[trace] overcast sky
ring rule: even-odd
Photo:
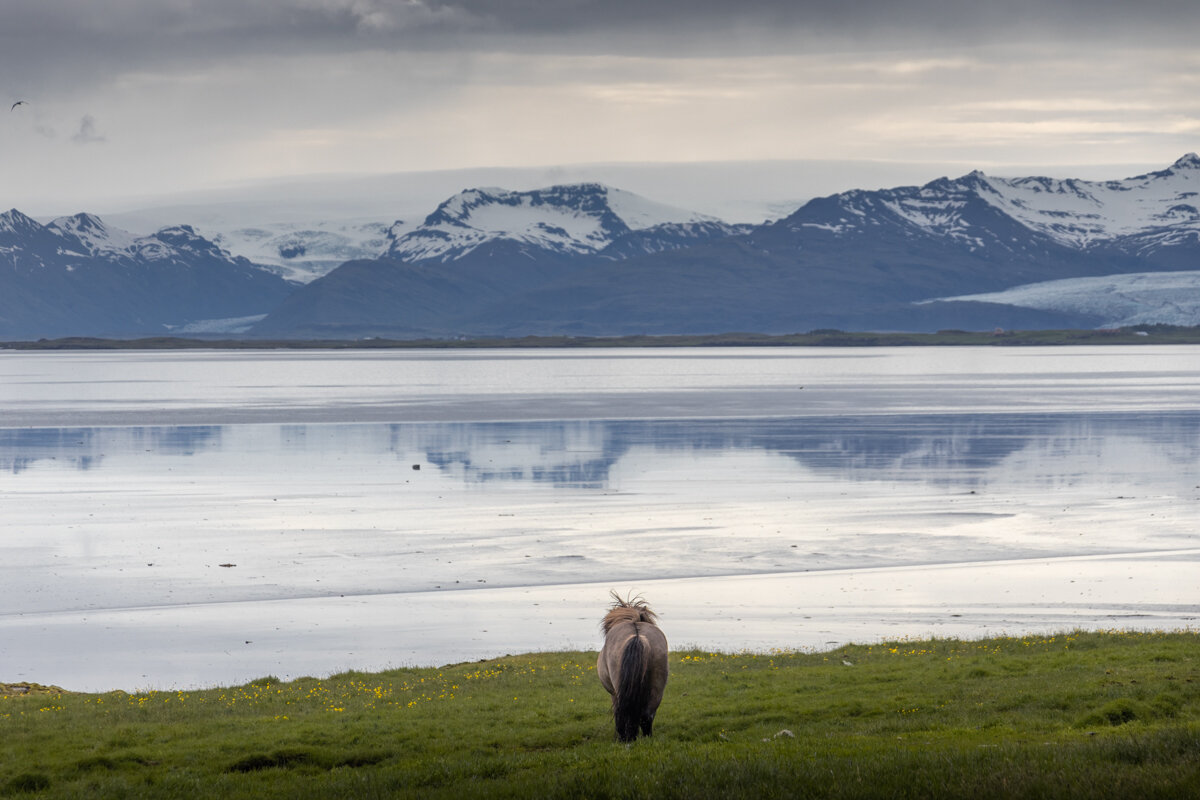
[[[1010,165],[1069,165],[1166,164],[1200,147],[1200,3],[1190,0],[488,0],[5,0],[0,5],[0,159],[4,208],[61,204],[63,214],[128,196],[168,193],[292,175],[590,163],[812,159],[953,163],[1008,175]]]

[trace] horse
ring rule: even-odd
[[[631,742],[637,738],[639,727],[643,735],[651,736],[655,716],[662,699],[668,676],[668,644],[665,636],[656,623],[656,615],[640,596],[623,600],[615,591],[610,593],[615,601],[600,624],[606,640],[597,658],[597,672],[601,683],[612,697],[612,708],[618,741]]]

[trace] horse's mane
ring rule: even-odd
[[[614,591],[610,592],[615,602],[601,622],[602,631],[606,634],[616,625],[623,622],[646,622],[656,624],[656,615],[640,595],[624,599]]]

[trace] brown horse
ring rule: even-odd
[[[600,624],[606,639],[597,659],[597,671],[602,684],[612,697],[612,707],[618,740],[628,743],[637,738],[639,726],[643,735],[650,736],[656,712],[661,702],[668,676],[667,640],[656,624],[656,615],[639,596],[624,600],[615,592],[611,592],[615,602]]]

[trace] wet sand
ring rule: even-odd
[[[819,649],[896,637],[1017,635],[1079,629],[1177,629],[1200,625],[1200,590],[1195,589],[1200,495],[1200,349],[1186,347],[948,352],[744,352],[474,357],[414,355],[352,359],[271,354],[26,355],[1,358],[0,499],[5,522],[0,554],[0,680],[53,683],[79,690],[187,688],[406,665],[437,665],[529,651],[594,648],[609,590],[642,593],[658,611],[674,646],[724,650]]]
[[[8,649],[21,655],[19,668],[5,679],[51,681],[82,691],[182,688],[239,684],[268,674],[284,679],[405,666],[437,666],[535,651],[596,649],[600,643],[598,625],[610,589],[640,591],[658,611],[673,648],[732,651],[827,650],[845,644],[912,638],[1050,634],[1078,629],[1164,630],[1195,629],[1200,623],[1194,580],[1200,566],[1200,549],[1181,552],[635,582],[627,586],[606,583],[200,604],[186,606],[32,614],[0,621]]]

